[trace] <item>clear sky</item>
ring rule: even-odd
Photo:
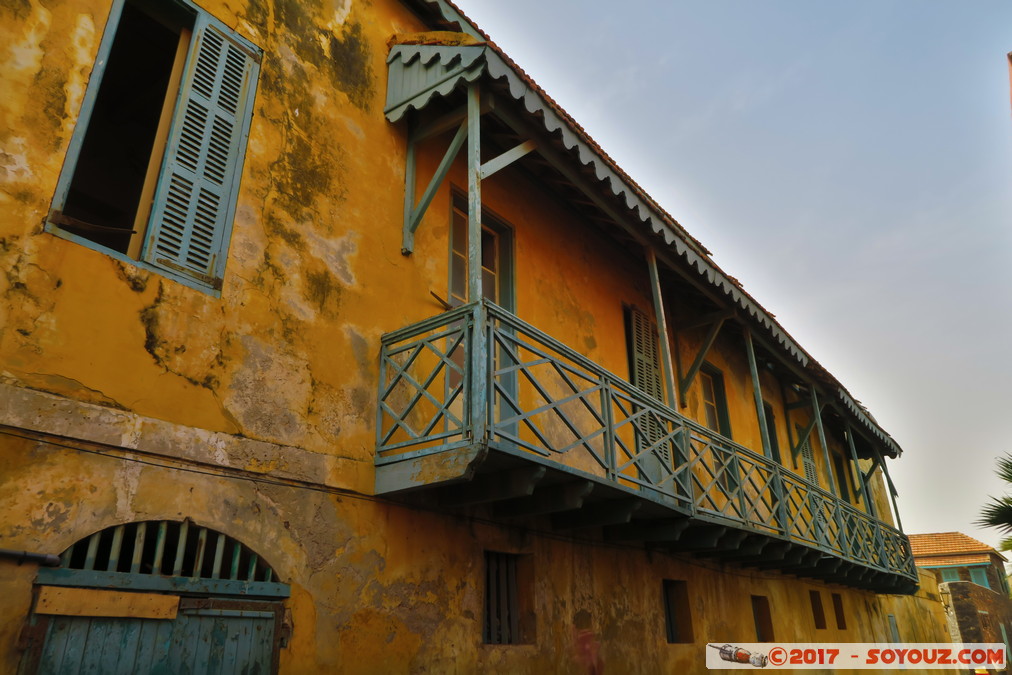
[[[689,231],[713,252],[715,260],[781,321],[788,331],[863,403],[906,452],[889,466],[897,486],[904,529],[909,533],[959,530],[997,547],[1001,535],[973,525],[988,494],[999,495],[1007,488],[993,475],[995,457],[1012,451],[1012,118],[1006,53],[1012,50],[1012,1],[854,0],[845,3],[798,0],[457,0],[459,6],[589,132],[619,164]]]

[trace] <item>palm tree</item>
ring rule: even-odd
[[[1012,535],[1012,496],[1005,495],[999,498],[991,497],[989,502],[984,505],[981,515],[976,524],[987,527],[994,527],[1006,535]],[[1007,483],[1012,486],[1012,454],[997,459],[997,476]],[[1012,550],[1012,536],[1007,536],[1001,541],[1000,549],[1006,551]]]

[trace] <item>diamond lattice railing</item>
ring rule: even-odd
[[[857,509],[763,455],[743,447],[685,417],[571,349],[495,305],[485,302],[463,306],[383,337],[377,423],[377,465],[443,452],[474,442],[479,421],[487,436],[477,440],[498,448],[533,455],[560,467],[619,487],[690,515],[697,515],[753,532],[783,537],[863,565],[917,579],[906,535]],[[486,359],[482,372],[474,372],[470,353],[477,340],[484,340]]]

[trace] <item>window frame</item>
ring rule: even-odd
[[[91,126],[101,85],[106,75],[110,55],[119,30],[124,8],[128,2],[141,7],[151,4],[161,11],[157,4],[141,0],[113,0],[82,102],[70,139],[44,227],[45,232],[99,252],[127,264],[144,269],[219,298],[234,222],[248,139],[253,118],[257,85],[263,51],[210,13],[188,0],[171,0],[174,9],[192,15],[193,26],[180,80],[172,95],[175,99],[168,125],[168,138],[161,140],[156,137],[151,157],[158,155],[157,169],[147,168],[148,173],[154,171],[155,186],[150,205],[138,204],[137,213],[144,209],[148,212],[139,252],[135,257],[69,231],[58,222],[66,206],[88,131]],[[232,174],[223,189],[220,240],[213,254],[215,258],[210,276],[187,270],[179,271],[144,259],[158,230],[153,223],[159,204],[156,199],[161,192],[168,171],[170,139],[180,123],[179,114],[184,90],[192,80],[194,47],[198,43],[200,31],[212,29],[247,55],[251,70],[237,109],[236,154],[227,161]],[[194,224],[190,218],[186,223],[191,230]]]
[[[987,589],[991,589],[990,580],[987,574],[987,567],[981,566],[976,566],[972,567],[969,567],[970,581]],[[983,583],[977,578],[981,577],[983,581]]]
[[[946,583],[944,582],[960,581],[959,569],[952,567],[946,567],[944,568],[939,568],[939,573],[941,582]],[[954,578],[945,578],[948,576],[952,576]]]
[[[709,429],[729,439],[733,439],[723,371],[708,361],[704,361],[699,368],[700,388],[700,397],[703,407],[703,425]],[[715,410],[715,416],[718,429],[709,425],[705,407],[710,403],[706,398],[706,388],[703,377],[709,378],[714,399],[712,403]]]
[[[503,646],[533,644],[534,639],[533,582],[532,558],[530,554],[485,550],[483,554],[483,579],[482,644],[489,646]],[[508,606],[502,610],[497,602],[493,605],[493,596],[505,597]],[[504,622],[508,622],[508,626],[503,628]]]
[[[691,611],[691,607],[688,595],[687,582],[683,580],[662,579],[662,597],[665,620],[665,631],[667,644],[685,644],[694,642]]]
[[[506,220],[482,205],[481,226],[484,235],[486,231],[494,237],[496,244],[496,295],[495,304],[512,313],[516,312],[515,238],[514,229]],[[463,296],[454,292],[454,284],[456,277],[454,270],[454,257],[460,254],[455,247],[456,214],[461,214],[463,218],[464,231],[462,239],[466,246],[468,234],[467,228],[467,211],[466,194],[455,187],[451,192],[450,217],[448,236],[447,302],[452,307],[457,307],[473,300],[467,297],[467,279],[469,262],[466,249],[463,253]]]

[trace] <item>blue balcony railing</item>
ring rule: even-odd
[[[917,576],[907,537],[900,531],[845,502],[766,457],[740,445],[690,420],[568,347],[495,305],[483,301],[460,307],[382,337],[377,429],[377,472],[425,458],[480,447],[518,456],[600,483],[670,509],[672,513],[797,543],[861,566],[916,582]],[[416,471],[413,480],[424,486],[424,472]]]

